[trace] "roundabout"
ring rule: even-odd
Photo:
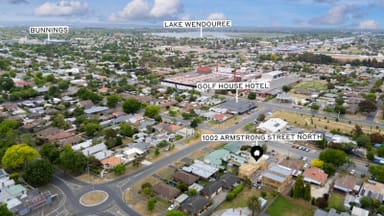
[[[94,207],[100,205],[106,201],[108,199],[109,195],[107,192],[100,190],[92,190],[94,191],[90,191],[82,195],[79,200],[80,204],[86,207]]]

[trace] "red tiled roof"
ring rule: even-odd
[[[199,66],[197,69],[197,72],[208,73],[212,72],[210,71],[212,70],[208,67],[203,67]]]
[[[304,171],[303,176],[317,181],[321,183],[321,185],[324,185],[326,182],[328,175],[321,169],[316,167],[312,167]]]

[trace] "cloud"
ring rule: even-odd
[[[153,5],[150,7],[148,4],[147,0],[133,0],[127,4],[124,9],[116,13],[113,13],[109,18],[110,21],[131,21],[144,20],[155,19],[173,16],[181,12],[182,10],[182,5],[180,0],[155,0]]]
[[[7,3],[15,4],[24,3],[28,3],[28,1],[26,0],[0,0],[0,3],[4,2]]]
[[[363,13],[360,8],[353,5],[341,4],[333,7],[325,14],[324,15],[313,18],[309,21],[310,24],[321,25],[338,25],[343,24],[346,20],[348,18],[351,16],[354,18],[361,18],[365,16],[365,15],[364,11]]]
[[[374,20],[367,20],[365,21],[361,21],[363,22],[359,23],[358,28],[361,29],[369,29],[374,30],[372,29],[377,29],[379,28],[379,24]]]
[[[109,19],[112,21],[116,21],[133,20],[137,20],[144,19],[148,18],[148,15],[150,11],[150,9],[146,1],[144,0],[133,0],[126,5],[122,11],[115,13],[112,14]]]
[[[210,20],[225,20],[226,18],[224,14],[222,13],[212,13],[208,15],[207,19]]]
[[[155,0],[154,3],[154,4],[149,14],[151,17],[158,18],[170,16],[178,13],[182,10],[182,6],[180,0]]]
[[[62,0],[56,3],[48,2],[44,3],[35,9],[35,14],[38,16],[67,16],[78,15],[82,15],[86,14],[88,10],[88,6],[87,3],[82,3],[81,1],[75,0],[68,1],[64,0]]]

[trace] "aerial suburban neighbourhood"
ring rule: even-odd
[[[214,4],[207,1],[190,2],[179,0],[127,0],[110,7],[106,1],[13,1],[0,2],[0,57],[0,216],[16,215],[81,216],[184,216],[238,216],[242,215],[283,216],[384,216],[384,38],[383,25],[384,2],[376,1],[279,1],[281,5],[277,6],[265,0],[263,4],[223,1],[245,14],[229,11],[223,6],[216,6],[214,11],[195,9]],[[289,21],[278,17],[287,15],[284,5],[293,13],[303,13],[303,20]],[[273,5],[276,23],[268,21],[268,11]],[[262,16],[251,12],[250,8],[264,11]],[[312,15],[302,12],[306,8],[314,11]]]

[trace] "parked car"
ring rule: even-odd
[[[170,211],[175,209],[176,207],[176,205],[175,204],[171,204],[168,208],[167,210]]]

